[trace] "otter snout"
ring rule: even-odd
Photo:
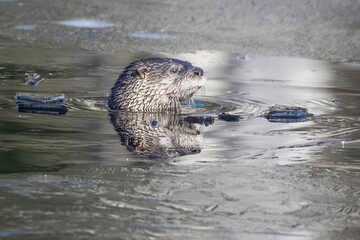
[[[202,87],[205,83],[206,81],[206,77],[204,76],[204,72],[202,68],[193,66],[191,70],[192,70],[193,78],[195,81],[196,79],[198,89]]]

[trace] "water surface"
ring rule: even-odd
[[[205,70],[208,80],[204,90],[195,96],[196,101],[211,105],[206,111],[194,110],[211,117],[225,109],[244,118],[239,122],[226,122],[218,120],[211,126],[197,126],[201,134],[201,153],[170,159],[156,159],[135,155],[122,145],[105,106],[107,93],[122,68],[134,60],[155,55],[150,53],[114,54],[103,54],[87,52],[70,52],[9,46],[0,50],[0,132],[0,237],[59,238],[147,239],[151,238],[168,239],[337,239],[341,236],[358,236],[360,220],[359,154],[360,142],[360,65],[358,61],[331,62],[292,58],[244,56],[219,52],[202,51],[171,56],[189,61]],[[17,113],[15,98],[16,93],[33,93],[45,95],[64,93],[69,112],[64,116]],[[275,104],[308,108],[313,117],[302,123],[271,123],[258,115]],[[24,73],[37,72],[46,79],[36,87],[26,86]]]

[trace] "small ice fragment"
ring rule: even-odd
[[[36,24],[30,24],[28,25],[19,25],[15,26],[15,29],[23,30],[27,30],[27,31],[31,30],[35,30],[37,26]]]

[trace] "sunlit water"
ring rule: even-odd
[[[36,49],[2,48],[0,54],[0,237],[14,237],[80,239],[98,238],[133,239],[331,239],[342,233],[358,234],[360,221],[360,188],[359,184],[360,166],[360,64],[356,61],[330,62],[278,57],[255,57],[203,51],[195,53],[172,56],[189,61],[205,70],[208,80],[204,89],[195,97],[195,101],[205,104],[206,108],[186,109],[189,113],[215,116],[223,110],[243,116],[239,122],[226,122],[218,120],[211,126],[197,126],[202,136],[201,153],[170,159],[152,159],[134,154],[121,144],[105,106],[107,92],[124,66],[134,60],[153,55],[144,53],[104,55],[81,52],[59,52]],[[69,112],[62,116],[18,113],[14,96],[18,93],[34,93],[44,95],[64,93]],[[313,115],[306,123],[271,123],[259,115],[271,106],[276,104],[289,106],[304,107]],[[45,79],[36,87],[25,85],[25,75],[28,71],[41,74]]]

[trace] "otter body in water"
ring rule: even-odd
[[[128,65],[120,75],[111,90],[107,105],[112,109],[117,109],[142,112],[180,112],[180,102],[190,99],[205,83],[206,79],[202,69],[194,66],[188,62],[176,59],[168,58],[149,58],[136,61]]]
[[[126,146],[128,150],[138,155],[143,155],[158,158],[170,158],[182,156],[190,154],[197,154],[201,152],[202,136],[200,131],[196,125],[185,121],[177,114],[169,114],[142,112],[134,112],[127,111],[123,112],[109,113],[111,123],[112,123],[121,140],[122,145]]]

